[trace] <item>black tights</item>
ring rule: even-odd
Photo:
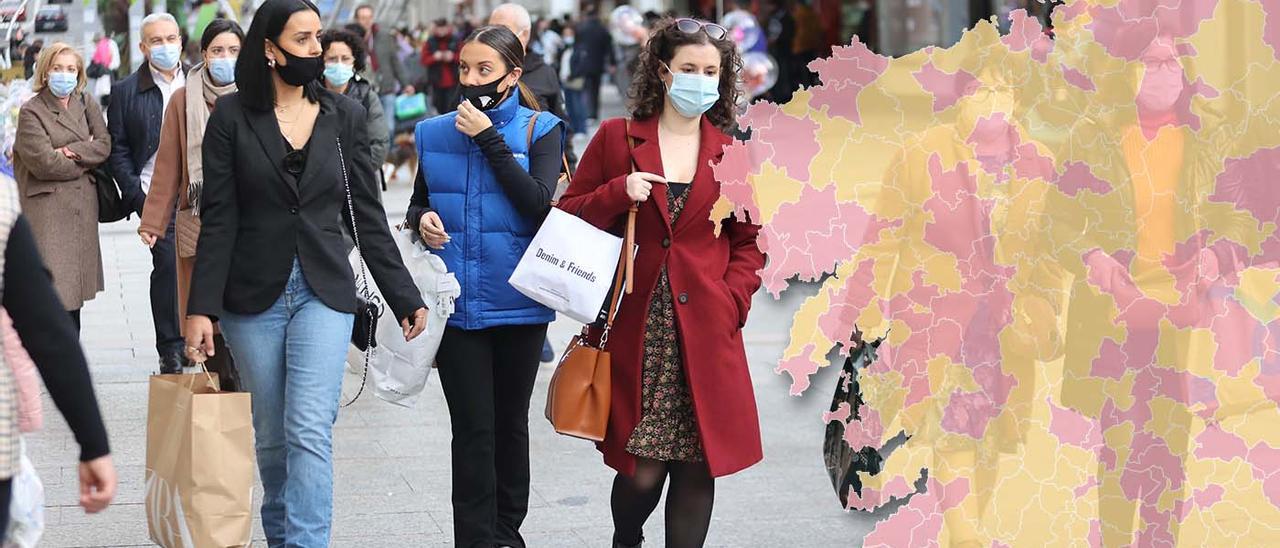
[[[671,479],[665,511],[666,546],[674,548],[700,547],[704,544],[711,520],[714,498],[714,481],[705,462],[666,462],[637,458],[635,476],[629,477],[619,473],[615,478],[611,502],[615,530],[613,542],[626,546],[636,546],[642,539],[643,525],[659,503],[668,474]]]
[[[81,330],[81,310],[79,309],[68,311],[68,313],[71,318],[77,332],[78,334]]]

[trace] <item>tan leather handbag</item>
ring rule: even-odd
[[[611,402],[611,366],[610,353],[606,350],[609,334],[622,292],[631,293],[634,262],[635,222],[638,205],[633,203],[629,209],[623,243],[612,291],[608,303],[609,309],[598,345],[592,345],[589,336],[590,325],[584,326],[581,332],[573,338],[561,359],[550,382],[545,413],[557,433],[598,442],[603,440],[606,432]],[[628,136],[628,149],[634,145]],[[634,160],[631,168],[635,172]]]

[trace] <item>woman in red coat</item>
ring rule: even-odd
[[[613,359],[611,416],[606,437],[600,446],[607,464],[618,471],[612,495],[615,546],[638,546],[643,525],[658,503],[667,477],[671,476],[666,515],[667,546],[701,546],[711,519],[715,478],[739,471],[762,459],[757,411],[741,333],[765,258],[756,245],[758,227],[735,219],[721,222],[719,238],[709,214],[721,191],[711,167],[731,139],[726,132],[735,126],[736,80],[741,61],[722,27],[689,19],[661,22],[640,56],[632,89],[631,122],[619,119],[604,122],[582,157],[575,179],[558,206],[605,230],[620,231],[632,202],[641,202],[636,221],[637,254],[634,272],[634,292],[624,297],[607,345]]]

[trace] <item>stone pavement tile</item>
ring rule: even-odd
[[[389,462],[382,460],[372,460],[350,461],[335,461],[334,478],[334,494],[351,495],[365,494],[392,495],[413,493],[412,489],[399,472],[401,465],[396,462]]]
[[[61,524],[55,527],[47,527],[40,543],[41,548],[117,546],[153,546],[148,537],[145,519],[145,512],[141,504],[114,504],[104,512],[93,516],[86,516],[79,507],[59,508]],[[81,518],[85,521],[74,521]]]
[[[394,513],[348,515],[335,522],[332,533],[333,538],[346,538],[375,540],[385,535],[406,535],[424,539],[438,538],[444,536],[444,532],[437,524],[434,518],[428,512],[402,512]],[[381,545],[380,541],[369,545]]]

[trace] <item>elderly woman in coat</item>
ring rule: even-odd
[[[22,208],[31,224],[41,254],[52,273],[56,292],[79,329],[79,309],[104,288],[98,230],[98,202],[91,171],[107,160],[111,142],[99,105],[84,93],[86,82],[84,61],[78,50],[64,43],[56,43],[43,49],[37,61],[33,78],[36,95],[21,108],[13,151],[15,171]]]

